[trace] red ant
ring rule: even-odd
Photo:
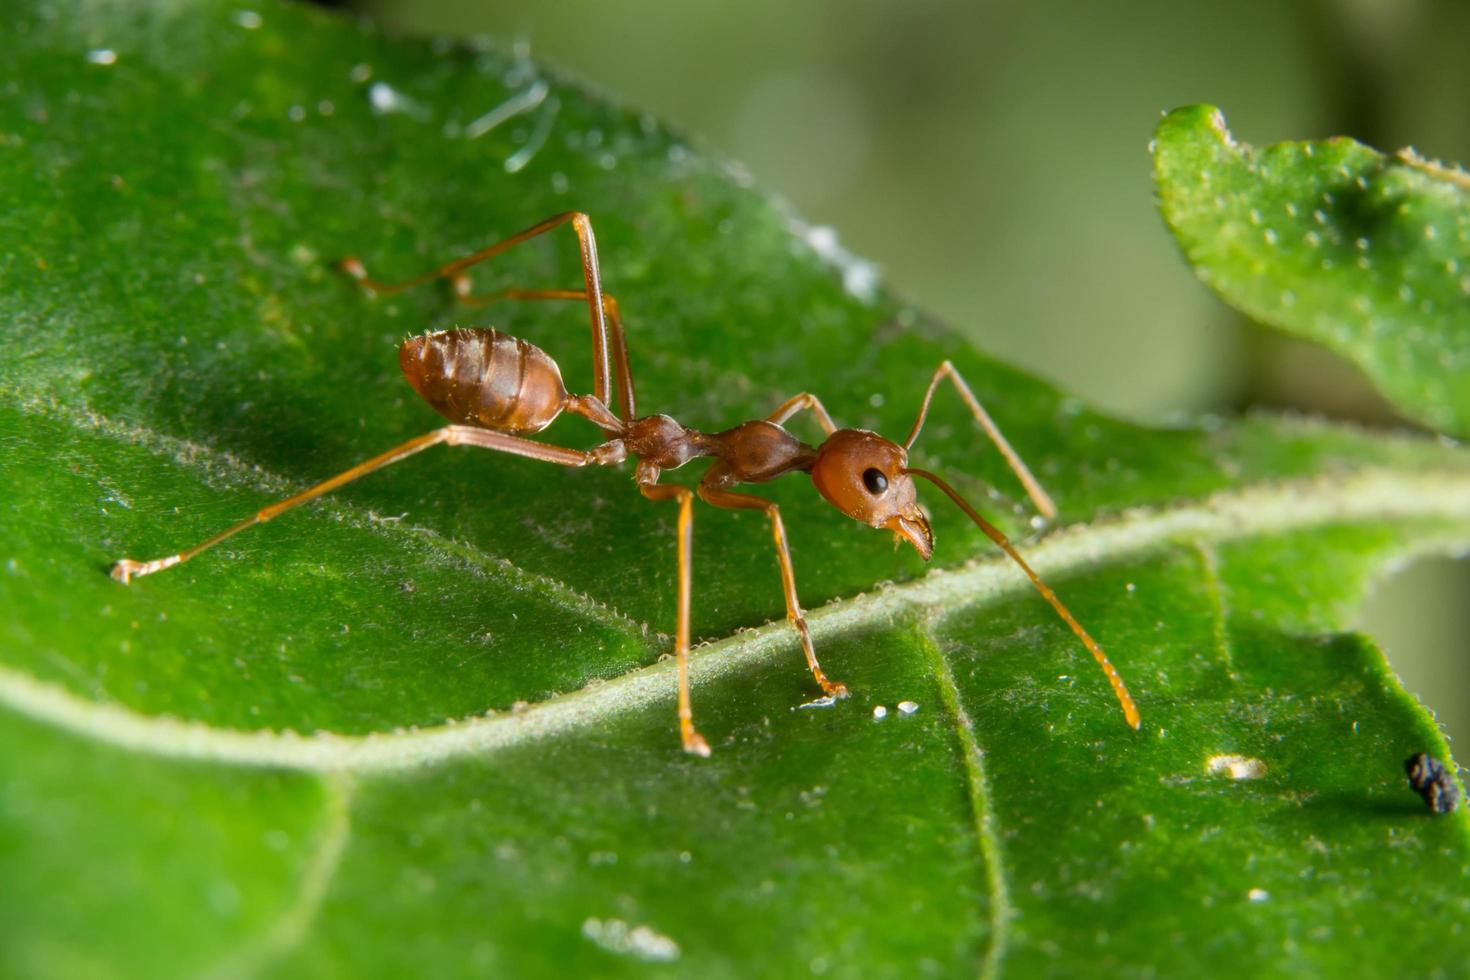
[[[908,465],[908,450],[918,437],[938,385],[948,377],[1045,517],[1055,516],[1055,506],[991,420],[957,370],[947,360],[934,372],[909,435],[901,445],[868,430],[838,429],[817,397],[805,392],[787,400],[768,416],[713,434],[688,428],[665,414],[638,416],[619,305],[601,286],[595,239],[589,217],[577,211],[554,216],[490,246],[394,286],[375,281],[355,256],[341,261],[340,268],[374,294],[385,295],[440,278],[448,279],[459,302],[476,307],[495,300],[585,300],[592,326],[594,389],[592,396],[568,394],[555,361],[531,343],[485,328],[452,330],[411,337],[399,349],[400,366],[413,388],[451,424],[415,438],[261,511],[180,553],[145,562],[120,559],[110,572],[120,583],[182,563],[240,531],[436,444],[475,446],[570,467],[619,464],[630,456],[637,458],[636,481],[645,498],[678,502],[678,609],[675,648],[678,670],[678,715],[684,750],[707,757],[709,745],[693,726],[688,683],[692,510],[693,493],[718,508],[762,510],[770,521],[780,566],[787,611],[815,680],[830,699],[848,696],[847,687],[828,678],[820,667],[798,598],[785,529],[776,503],[731,489],[739,484],[762,483],[791,472],[808,472],[818,492],[841,512],[872,527],[888,529],[929,560],[934,534],[917,502],[914,476],[932,482],[1016,563],[1097,660],[1117,696],[1128,724],[1137,730],[1141,720],[1123,681],[1102,650],[999,530],[979,515],[950,485],[934,474]],[[569,222],[579,238],[584,289],[510,289],[495,294],[475,295],[465,269]],[[602,430],[607,440],[589,451],[573,450],[521,437],[548,427],[564,410],[586,418]],[[660,473],[701,457],[715,458],[695,489],[659,483]],[[801,410],[810,410],[827,436],[819,446],[805,445],[782,426]],[[615,384],[619,414],[608,409],[609,379]]]

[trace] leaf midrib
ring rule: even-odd
[[[592,726],[627,713],[660,707],[673,700],[675,663],[662,661],[510,713],[475,717],[448,725],[360,735],[238,730],[143,714],[119,705],[95,702],[11,668],[0,666],[0,704],[55,727],[130,750],[161,756],[312,772],[388,772],[436,764],[471,755],[479,755]],[[1470,540],[1470,468],[1407,471],[1369,467],[1355,474],[1258,484],[1160,508],[1136,509],[1104,520],[1063,529],[1027,547],[1028,558],[1040,574],[1053,579],[1191,541],[1219,542],[1355,521],[1439,518],[1466,521],[1464,536],[1439,543],[1447,548]],[[957,570],[937,569],[917,580],[834,601],[807,614],[815,639],[857,628],[891,623],[924,610],[937,619],[1030,592],[1030,585],[1007,560],[997,557],[977,560]],[[793,655],[796,640],[784,620],[741,632],[698,648],[690,655],[692,684],[697,687]],[[1111,653],[1127,676],[1127,651]]]

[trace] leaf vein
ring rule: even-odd
[[[212,488],[238,490],[243,485],[259,492],[282,496],[301,491],[303,485],[233,455],[132,422],[119,421],[84,407],[66,406],[45,395],[26,394],[15,388],[0,387],[0,395],[10,395],[15,405],[26,414],[42,416],[172,460],[178,465],[193,472],[201,483]],[[470,562],[516,587],[541,597],[564,610],[627,634],[652,650],[663,636],[641,621],[555,577],[522,568],[509,559],[493,555],[470,544],[450,538],[430,528],[382,516],[336,498],[314,501],[313,509],[351,527],[389,536],[398,534],[418,539],[418,543]]]
[[[355,790],[350,775],[330,773],[323,782],[325,793],[325,811],[316,849],[304,869],[297,896],[262,937],[202,974],[210,980],[230,980],[237,977],[253,977],[283,958],[301,944],[318,915],[330,885],[340,867],[351,833],[351,806]]]
[[[1009,925],[1016,912],[1010,898],[1003,852],[996,826],[996,819],[984,764],[984,753],[975,732],[973,723],[964,707],[950,662],[927,623],[918,633],[940,688],[941,699],[954,726],[964,762],[968,789],[990,902],[990,941],[980,975],[985,978],[999,977],[1008,943]]]
[[[12,668],[0,666],[0,704],[63,729],[138,751],[166,757],[210,760],[228,764],[313,771],[386,772],[445,762],[575,731],[673,700],[675,663],[664,660],[578,691],[551,698],[519,713],[469,719],[454,725],[357,736],[218,729],[200,723],[141,714],[119,705],[92,701]],[[1046,577],[1098,567],[1107,562],[1166,551],[1185,536],[1218,542],[1351,521],[1441,517],[1464,522],[1461,536],[1446,535],[1445,549],[1470,541],[1470,467],[1417,471],[1366,469],[1356,473],[1257,485],[1156,509],[1137,509],[1111,518],[1058,531],[1029,548],[1030,563]],[[1031,585],[1004,559],[977,559],[955,571],[936,570],[919,580],[835,601],[807,615],[816,639],[863,626],[884,626],[915,610],[932,612],[940,621],[952,612],[990,605],[1007,598],[1031,594]],[[788,657],[794,638],[784,621],[748,630],[697,649],[691,657],[691,678],[697,686]]]
[[[1211,604],[1211,611],[1214,618],[1213,634],[1216,651],[1220,657],[1231,681],[1236,683],[1239,679],[1234,662],[1232,650],[1228,634],[1228,619],[1229,613],[1220,572],[1218,552],[1210,542],[1195,538],[1193,544],[1200,557],[1204,575],[1204,585]]]

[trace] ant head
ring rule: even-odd
[[[918,506],[914,482],[907,470],[907,452],[903,447],[871,431],[843,428],[832,433],[818,449],[811,475],[814,484],[823,497],[845,514],[872,527],[890,529],[899,539],[908,541],[925,560],[930,558],[933,548],[933,537],[930,525]]]

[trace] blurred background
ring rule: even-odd
[[[1252,144],[1346,134],[1383,149],[1412,145],[1429,157],[1470,163],[1470,4],[1448,0],[1136,0],[1126,6],[1051,0],[1004,4],[958,0],[747,0],[735,5],[666,0],[358,0],[344,6],[415,34],[492,35],[662,118],[712,152],[739,161],[808,221],[834,228],[846,248],[879,264],[887,285],[946,320],[984,349],[1078,393],[1105,410],[1144,422],[1165,423],[1262,406],[1323,414],[1376,426],[1406,427],[1350,366],[1325,351],[1259,329],[1231,312],[1193,277],[1153,207],[1148,141],[1161,111],[1197,101],[1219,105],[1237,138]],[[1408,687],[1435,709],[1463,756],[1470,739],[1470,688],[1461,654],[1470,632],[1470,563],[1442,558],[1417,562],[1383,582],[1356,623],[1380,640]]]

